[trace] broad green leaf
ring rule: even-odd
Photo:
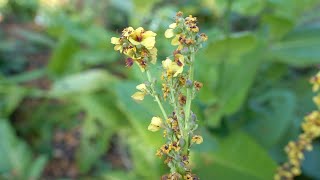
[[[295,97],[293,93],[287,90],[273,89],[264,93],[260,96],[250,101],[250,109],[253,110],[251,120],[246,127],[247,131],[254,138],[262,145],[268,148],[272,147],[278,143],[287,130],[291,124],[294,117],[295,103]]]
[[[294,26],[294,22],[291,20],[281,17],[275,15],[271,15],[270,14],[263,16],[263,17],[262,21],[263,25],[267,25],[269,33],[271,39],[279,39],[289,32]]]
[[[220,125],[220,121],[222,117],[226,115],[230,115],[235,112],[240,108],[248,94],[248,92],[255,78],[256,73],[258,68],[261,63],[260,59],[261,48],[254,51],[245,55],[239,60],[232,62],[227,61],[221,63],[220,67],[216,68],[219,70],[218,75],[219,80],[217,85],[217,89],[211,91],[215,94],[216,98],[214,103],[207,107],[205,114],[208,125],[214,127]]]
[[[210,177],[212,179],[235,180],[233,179],[242,180],[266,180],[273,179],[273,175],[276,169],[277,165],[269,156],[267,152],[257,144],[248,136],[242,132],[238,132],[234,132],[230,135],[224,138],[220,138],[220,142],[217,151],[210,152],[206,153],[197,153],[193,164],[195,168],[194,171],[200,178]]]
[[[272,45],[270,49],[270,59],[273,61],[277,61],[286,63],[293,66],[303,67],[313,65],[320,63],[320,25],[316,26],[306,26],[297,28],[281,41],[277,43]]]
[[[70,67],[71,61],[73,56],[75,52],[79,50],[79,43],[76,41],[69,35],[65,34],[65,35],[61,37],[57,46],[54,50],[52,55],[49,61],[48,68],[49,72],[57,76],[60,76],[66,73]]]
[[[205,55],[207,59],[213,62],[216,61],[233,61],[237,60],[243,55],[249,52],[255,48],[257,44],[256,38],[253,34],[249,33],[245,32],[247,33],[235,33],[233,34],[229,37],[224,37],[218,40],[212,42],[208,44],[208,46],[205,51]]]
[[[110,74],[105,71],[101,70],[90,70],[88,71],[68,76],[64,78],[60,79],[54,83],[52,88],[49,92],[49,96],[59,97],[73,95],[78,95],[82,93],[90,93],[99,90],[103,89],[112,88],[112,85],[116,78]]]

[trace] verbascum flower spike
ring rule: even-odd
[[[158,105],[163,117],[156,116],[152,117],[151,121],[147,128],[150,131],[154,132],[163,130],[163,137],[166,138],[166,143],[161,146],[155,153],[157,157],[164,158],[164,162],[170,169],[170,173],[162,176],[162,180],[179,180],[183,179],[192,180],[196,180],[200,179],[192,172],[190,165],[190,150],[193,145],[202,144],[203,138],[199,135],[193,135],[198,127],[196,115],[191,110],[191,102],[203,85],[202,83],[194,80],[194,73],[195,53],[202,47],[202,43],[209,38],[204,34],[200,34],[197,24],[197,18],[190,16],[183,18],[182,12],[178,12],[174,21],[164,33],[165,38],[171,38],[171,44],[178,47],[169,57],[162,61],[162,73],[158,80],[152,76],[149,66],[156,64],[158,51],[155,46],[155,42],[156,32],[148,31],[141,27],[135,29],[131,27],[125,28],[119,38],[115,37],[111,38],[111,43],[115,45],[114,49],[127,56],[125,63],[127,67],[131,67],[135,64],[137,64],[147,81],[136,86],[137,91],[131,97],[137,102],[143,101],[146,95],[150,95]],[[156,84],[160,81],[161,89],[162,94],[158,93]],[[165,107],[163,103],[164,101],[168,102]]]

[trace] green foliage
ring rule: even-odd
[[[117,180],[128,179],[158,179],[166,170],[164,165],[154,154],[162,143],[162,134],[148,132],[147,127],[152,116],[161,114],[152,99],[147,97],[143,103],[138,104],[129,97],[135,92],[135,86],[145,80],[137,68],[125,68],[124,58],[115,53],[109,39],[126,26],[141,27],[157,32],[158,62],[157,66],[161,66],[161,61],[171,54],[170,43],[163,35],[176,11],[181,10],[188,14],[197,16],[200,24],[204,24],[202,31],[209,35],[209,40],[196,58],[195,79],[204,84],[192,108],[196,110],[204,139],[203,144],[195,148],[191,161],[201,179],[272,179],[277,163],[285,162],[284,146],[290,140],[296,139],[300,130],[300,124],[305,114],[315,108],[311,101],[312,93],[307,79],[314,73],[314,66],[320,64],[320,17],[318,12],[319,0],[247,0],[235,1],[231,0],[169,1],[144,1],[140,0],[118,1],[85,1],[81,4],[70,2],[67,6],[51,12],[43,11],[37,1],[14,0],[0,9],[5,18],[0,24],[0,127],[0,178],[11,179],[43,179],[43,170],[53,159],[55,145],[52,140],[55,131],[60,128],[67,130],[76,127],[80,128],[79,145],[75,151],[74,163],[78,171],[79,178],[88,177]],[[319,143],[317,142],[314,151],[307,154],[303,167],[303,175],[311,179],[319,179]],[[111,161],[105,159],[106,155],[115,157],[125,165],[118,167]],[[110,153],[117,146],[121,146],[121,152],[116,155]],[[34,16],[38,25],[34,26]],[[17,28],[8,25],[15,24]]]

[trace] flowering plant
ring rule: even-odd
[[[202,83],[194,80],[194,71],[195,55],[202,45],[208,38],[204,33],[199,34],[199,29],[197,25],[197,18],[190,15],[184,19],[182,12],[178,12],[175,18],[175,22],[169,25],[169,29],[165,31],[165,38],[172,38],[171,44],[178,47],[173,54],[162,61],[162,74],[158,82],[152,75],[149,66],[156,65],[157,59],[157,50],[155,46],[155,41],[156,33],[145,30],[141,27],[135,29],[129,26],[123,30],[120,38],[112,37],[110,42],[115,45],[114,49],[127,56],[126,62],[126,66],[130,67],[137,63],[142,73],[146,76],[147,81],[136,86],[137,92],[130,96],[136,101],[142,101],[146,95],[152,96],[157,103],[163,115],[152,117],[148,130],[154,132],[161,130],[163,131],[163,135],[166,139],[166,143],[156,152],[157,156],[166,158],[164,162],[170,167],[170,173],[162,176],[162,179],[175,180],[182,179],[191,180],[200,179],[194,174],[192,174],[189,163],[190,149],[193,145],[202,143],[203,139],[200,135],[194,134],[198,126],[196,116],[191,109],[191,105],[197,91],[201,90]],[[171,111],[167,113],[163,105],[166,100],[171,106]],[[160,80],[162,87],[162,93],[157,92],[155,86]]]

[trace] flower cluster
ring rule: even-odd
[[[279,167],[275,176],[276,180],[288,179],[292,179],[296,176],[301,175],[301,162],[304,158],[304,151],[311,151],[313,147],[312,146],[312,141],[320,136],[320,110],[314,111],[309,114],[305,117],[301,127],[302,127],[303,133],[299,137],[297,141],[293,142],[293,141],[289,142],[285,149],[288,157],[289,161],[285,163],[280,167]],[[320,73],[310,79],[310,81],[313,85],[313,91],[319,91],[320,83]],[[313,99],[317,106],[319,107],[319,92]]]
[[[195,53],[200,49],[202,45],[208,38],[204,33],[200,34],[197,24],[197,18],[190,15],[184,19],[182,13],[178,12],[174,21],[165,32],[165,38],[172,38],[171,43],[173,46],[177,46],[177,49],[161,63],[162,73],[160,78],[162,87],[162,95],[160,96],[155,87],[157,81],[152,77],[148,67],[150,64],[156,64],[157,49],[155,47],[155,33],[151,31],[146,31],[140,27],[136,29],[129,27],[124,29],[120,38],[112,37],[111,43],[115,45],[114,49],[127,56],[126,64],[129,67],[136,63],[140,68],[142,73],[146,75],[147,80],[143,83],[136,86],[137,92],[132,95],[132,98],[137,101],[142,101],[146,95],[152,96],[157,103],[162,113],[162,117],[156,116],[151,118],[151,122],[148,127],[148,130],[154,132],[163,130],[163,135],[166,139],[166,143],[157,150],[156,156],[166,159],[164,161],[170,168],[170,174],[162,176],[162,180],[172,180],[176,179],[195,180],[199,179],[196,175],[192,174],[189,162],[189,152],[192,145],[203,143],[203,138],[195,133],[197,126],[197,117],[191,110],[191,103],[198,91],[202,88],[203,84],[193,79],[194,71]],[[163,104],[171,105],[171,112],[167,114]]]
[[[126,63],[127,67],[132,67],[133,63],[137,63],[139,66],[142,72],[144,72],[149,64],[150,63],[154,64],[156,63],[157,55],[157,50],[155,47],[155,39],[156,33],[155,33],[151,31],[145,31],[144,28],[140,27],[136,29],[134,29],[131,27],[126,27],[122,32],[122,34],[120,38],[112,37],[111,39],[111,43],[115,45],[114,50],[119,51],[127,56]]]

